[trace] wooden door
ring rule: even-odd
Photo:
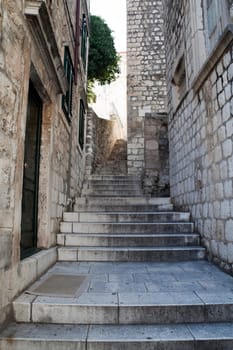
[[[37,249],[37,240],[38,208],[39,173],[40,155],[41,132],[42,112],[42,101],[33,87],[31,83],[29,89],[27,114],[26,131],[25,142],[24,165],[23,191],[22,202],[21,240],[21,259],[34,253]]]

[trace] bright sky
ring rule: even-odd
[[[115,47],[118,52],[126,52],[126,0],[90,0],[91,10],[91,14],[96,15],[101,17],[105,20],[109,27],[112,31],[113,36],[115,39]]]

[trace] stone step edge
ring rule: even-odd
[[[60,247],[74,247],[78,246],[93,247],[99,246],[104,247],[132,247],[139,247],[143,245],[144,247],[159,246],[181,246],[179,245],[189,246],[200,245],[200,234],[196,233],[184,234],[145,234],[124,234],[126,235],[118,234],[84,234],[76,233],[78,234],[69,233],[65,234],[60,232],[57,236],[57,245]]]
[[[204,260],[206,255],[206,250],[198,244],[194,246],[193,245],[173,246],[165,246],[147,247],[143,246],[129,247],[127,246],[123,247],[113,246],[115,247],[93,246],[61,246],[57,248],[58,258],[58,262],[150,262],[174,262]]]
[[[117,211],[121,211],[128,212],[134,211],[139,208],[140,208],[140,212],[144,212],[145,209],[142,208],[146,207],[148,211],[148,207],[149,208],[154,208],[155,212],[166,211],[170,211],[168,212],[174,211],[174,205],[172,204],[167,203],[163,204],[139,204],[134,204],[130,203],[122,204],[119,203],[115,204],[111,204],[105,203],[107,204],[90,203],[86,203],[86,202],[85,198],[84,201],[75,204],[75,207],[86,207],[85,211],[88,211],[88,207],[92,208],[93,207],[101,208],[102,211],[104,211],[109,207],[113,208],[117,207],[121,207],[123,209],[117,209]],[[78,209],[73,210],[76,212],[81,211]],[[116,209],[110,209],[113,211]],[[130,209],[133,207],[135,209]]]
[[[91,250],[89,251],[101,250],[106,252],[109,251],[122,252],[120,251],[139,252],[151,251],[150,252],[156,251],[160,252],[167,251],[194,251],[198,250],[203,252],[207,249],[201,246],[154,246],[150,247],[146,246],[132,247],[123,247],[125,246],[119,247],[121,246],[113,247],[109,247],[97,246],[93,247],[87,246],[80,246],[76,247],[68,246],[62,247],[64,246],[60,246],[56,248],[59,250],[76,250],[74,249],[81,250]]]
[[[68,343],[85,343],[84,348],[88,350],[88,345],[93,343],[107,345],[109,350],[117,350],[116,345],[129,343],[127,349],[133,350],[136,343],[144,343],[143,349],[147,350],[147,344],[151,349],[150,344],[160,343],[167,344],[166,349],[179,350],[181,345],[184,350],[184,342],[186,350],[193,349],[193,343],[210,345],[209,349],[212,349],[211,345],[217,346],[216,342],[223,344],[233,344],[233,323],[207,323],[187,324],[167,325],[135,325],[115,326],[107,325],[103,326],[93,325],[72,325],[64,324],[62,327],[54,324],[39,324],[35,323],[30,325],[22,323],[18,324],[14,323],[9,324],[0,335],[0,346],[2,350],[13,350],[14,348],[9,346],[9,338],[15,343],[30,342],[36,346],[37,341],[39,343],[37,349],[46,350],[48,342],[55,343],[64,343],[64,347]],[[44,347],[40,342],[45,341]],[[96,349],[101,349],[98,345]]]
[[[107,213],[111,211],[117,214],[119,210],[120,212],[125,206],[125,210],[124,212],[125,214],[129,214],[136,211],[134,210],[138,210],[135,212],[144,214],[144,208],[143,210],[144,205],[114,205],[107,204],[105,205],[99,205],[95,203],[91,203],[89,204],[79,204],[74,206],[74,212],[81,213],[85,213],[87,212],[91,214],[92,213],[97,213],[101,212],[103,213]],[[175,210],[174,209],[173,205],[169,204],[165,204],[167,205],[156,206],[158,205],[147,205],[147,211],[149,207],[153,211],[154,209],[158,213],[162,212],[165,210],[171,213]]]
[[[200,245],[200,234],[196,233],[182,233],[166,234],[167,233],[158,234],[108,234],[76,233],[78,234],[68,233],[58,233],[57,236],[57,245],[60,246],[89,246],[95,247],[100,245],[103,247],[126,247],[132,245],[132,239],[134,243],[132,247],[140,246],[140,241],[137,243],[138,238],[144,242],[145,246],[150,247],[155,240],[158,243],[159,239],[163,241],[159,244],[153,243],[157,246],[173,246],[177,245],[184,244],[184,246],[188,246],[196,244]],[[85,241],[90,243],[82,243],[83,238]],[[174,240],[178,240],[178,242],[174,244]],[[119,240],[123,243],[118,244]],[[77,239],[79,240],[77,244]],[[69,243],[67,244],[68,239]]]
[[[165,214],[170,215],[174,214],[175,215],[179,215],[179,214],[183,215],[185,214],[190,215],[190,213],[189,212],[167,211],[150,211],[141,212],[133,211],[116,211],[118,212],[112,211],[107,212],[103,211],[98,211],[96,212],[99,216],[99,214],[114,215],[118,214],[121,215],[127,215],[129,212],[130,216],[131,214],[142,215],[167,215]],[[76,214],[80,213],[79,209],[75,211],[68,211],[63,213],[63,215],[66,214]],[[85,213],[89,213],[93,214],[93,211],[85,211]],[[84,212],[82,211],[81,211],[82,214]]]
[[[115,192],[115,193],[111,191],[112,192],[106,192],[104,193],[101,191],[98,192],[82,193],[82,195],[87,197],[88,198],[90,194],[93,198],[99,198],[101,201],[101,198],[108,196],[108,195],[112,197],[110,198],[118,198],[119,194],[123,192],[124,191],[119,191]],[[141,193],[133,193],[131,190],[131,192],[125,195],[131,194],[131,198],[138,197],[138,195],[143,197],[143,194]]]
[[[132,200],[134,201],[138,199],[139,200],[144,200],[143,202],[147,204],[156,205],[172,204],[171,202],[171,198],[169,197],[149,197],[143,196],[135,197],[127,196],[129,197],[121,196],[116,197],[120,200],[127,200],[131,201]],[[90,197],[82,197],[82,196],[78,198],[77,201],[78,202],[79,200],[82,201],[82,199],[86,201],[87,199],[90,200],[93,198],[96,199],[96,197],[88,196]],[[113,200],[117,199],[114,197],[108,196],[100,198],[103,200]],[[142,203],[138,204],[141,205],[141,204]]]
[[[193,232],[194,230],[194,223],[190,222],[169,222],[167,223],[161,222],[104,222],[89,222],[83,221],[85,222],[60,222],[60,233],[110,233],[111,230],[116,231],[114,233],[131,233],[126,231],[130,230],[141,231],[141,232],[133,232],[136,233],[140,233],[146,230],[151,231],[149,233],[157,233],[152,230],[160,231],[161,234],[165,229],[167,233],[172,233],[177,231],[177,229],[179,233],[185,233],[186,231]],[[107,230],[109,232],[103,232]]]
[[[194,223],[193,222],[179,221],[173,221],[165,222],[155,221],[149,222],[145,221],[139,222],[131,222],[125,221],[119,222],[109,221],[111,222],[99,221],[95,221],[91,222],[87,221],[78,222],[74,221],[61,221],[61,224],[71,224],[90,225],[105,225],[103,226],[109,225],[118,226],[123,225],[127,226],[131,225],[136,226],[150,226],[148,225],[155,226],[160,226],[158,225],[165,226],[180,225],[193,227],[194,225]]]
[[[83,236],[91,237],[95,237],[124,238],[129,238],[142,237],[142,238],[146,237],[151,238],[156,237],[173,237],[171,238],[178,237],[200,237],[200,233],[191,232],[189,233],[140,233],[124,233],[126,234],[118,233],[120,234],[114,233],[59,233],[56,235],[65,235],[76,236],[85,237]]]
[[[219,297],[219,301],[202,300],[198,293],[182,293],[176,292],[176,299],[174,293],[170,302],[166,302],[166,297],[165,293],[137,293],[136,294],[144,295],[145,300],[150,299],[150,301],[140,302],[134,301],[134,293],[105,293],[103,301],[103,293],[83,293],[79,298],[53,298],[49,297],[35,296],[24,294],[13,302],[15,321],[28,323],[32,322],[61,324],[65,323],[74,324],[107,324],[111,325],[136,324],[164,324],[195,323],[200,323],[205,322],[209,323],[224,322],[233,322],[233,303],[232,299],[227,302],[223,299],[227,297],[223,291]],[[164,302],[151,302],[156,298],[156,294],[163,295]],[[84,301],[86,296],[89,300]],[[102,299],[98,303],[98,298]],[[195,301],[191,300],[195,297]],[[220,302],[220,298],[224,300]],[[65,315],[62,318],[61,314]]]
[[[77,223],[80,219],[80,215],[83,216],[83,214],[88,215],[104,216],[102,215],[111,216],[136,216],[140,217],[144,215],[145,216],[152,216],[157,217],[164,216],[168,216],[167,220],[171,220],[168,218],[172,216],[175,217],[181,217],[181,219],[185,222],[190,219],[190,213],[188,212],[164,211],[157,212],[159,211],[150,211],[152,212],[144,211],[139,212],[131,211],[106,211],[88,211],[88,210],[84,212],[76,210],[72,212],[64,212],[63,215],[63,222],[71,222],[76,221]]]
[[[195,227],[193,222],[185,221],[171,221],[164,223],[166,222],[154,221],[86,221],[88,220],[82,221],[73,220],[71,221],[61,221],[60,224],[61,227],[65,225],[73,224],[82,225],[82,224],[87,225],[104,225],[104,226],[108,225],[112,225],[115,227],[122,225],[128,226],[131,225],[144,226],[142,225],[147,226],[151,225],[155,227],[160,225],[164,227],[165,225],[169,226],[176,225],[190,226],[191,228]]]
[[[97,181],[95,182],[88,182],[83,184],[83,188],[88,188],[105,187],[136,187],[141,188],[141,184],[138,180],[138,182],[134,181]]]

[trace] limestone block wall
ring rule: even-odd
[[[149,113],[145,115],[145,133],[144,149],[145,161],[145,169],[143,175],[143,183],[144,191],[146,195],[157,196],[169,196],[169,189],[170,185],[169,174],[169,155],[168,132],[168,121],[167,114],[149,114]]]
[[[96,113],[89,107],[87,118],[86,155],[86,174],[89,175],[94,173],[95,169],[106,161],[111,153],[116,141],[123,138],[124,132],[122,124],[119,117],[113,120],[109,120],[98,117]]]
[[[207,249],[209,258],[215,261],[227,270],[233,272],[233,136],[233,36],[232,27],[227,28],[217,43],[217,49],[206,55],[197,70],[194,53],[197,30],[198,36],[202,33],[196,26],[196,32],[192,26],[198,19],[194,17],[196,13],[199,19],[204,17],[199,16],[202,7],[197,7],[196,12],[190,7],[190,1],[169,1],[165,2],[165,33],[167,64],[170,156],[170,175],[171,195],[176,207],[191,211],[192,217],[195,222],[196,228],[201,234],[203,243]],[[185,91],[180,95],[179,100],[174,102],[174,79],[176,68],[176,63],[183,54],[185,65],[184,75],[186,82]],[[193,4],[198,5],[198,0]]]
[[[48,255],[44,256],[42,251],[41,259],[35,255],[20,262],[21,217],[22,211],[22,194],[24,163],[24,147],[26,124],[29,84],[30,80],[43,102],[39,174],[38,221],[38,236],[37,245],[38,249],[47,249],[56,245],[56,236],[63,213],[73,199],[80,194],[84,174],[85,156],[78,143],[79,107],[81,94],[85,104],[85,77],[82,70],[79,66],[77,85],[73,85],[73,117],[70,124],[66,118],[61,107],[61,100],[64,84],[63,74],[64,44],[69,46],[72,58],[74,57],[74,45],[66,10],[63,2],[53,1],[41,15],[46,17],[48,12],[52,28],[49,38],[58,52],[54,51],[50,54],[52,58],[56,56],[56,72],[51,69],[52,62],[47,60],[49,53],[45,43],[36,40],[35,35],[44,35],[33,32],[25,12],[26,2],[22,0],[0,1],[0,267],[1,285],[0,312],[0,325],[10,315],[12,299],[52,264],[56,261],[56,249],[48,250]],[[82,0],[81,13],[86,10],[86,3]],[[31,2],[37,6],[37,1]]]
[[[166,65],[165,54],[163,30],[162,1],[158,0],[145,0],[141,1],[137,0],[127,0],[127,78],[128,138],[128,173],[142,173],[145,166],[144,151],[144,123],[146,113],[166,113],[166,93],[165,70]]]

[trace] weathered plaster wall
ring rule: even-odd
[[[0,311],[0,323],[6,319],[11,309],[10,303],[12,299],[56,260],[56,254],[55,250],[46,258],[30,258],[20,262],[21,211],[24,157],[24,145],[26,122],[29,78],[43,101],[42,122],[40,172],[39,181],[38,248],[46,249],[56,245],[56,235],[63,212],[73,199],[80,194],[84,174],[85,156],[78,144],[78,127],[79,105],[81,93],[85,103],[85,92],[83,71],[79,66],[78,77],[78,83],[73,90],[73,119],[71,123],[68,122],[61,108],[61,93],[58,93],[56,84],[52,78],[51,73],[43,58],[42,50],[35,41],[24,14],[25,0],[0,0],[0,7],[0,266],[1,286]],[[71,57],[74,53],[73,42],[65,8],[63,2],[55,1],[49,8],[53,29],[62,62],[64,58],[64,43],[70,45]]]
[[[146,113],[166,113],[166,93],[165,70],[166,65],[163,30],[162,1],[156,1],[146,0],[142,1],[136,0],[127,0],[127,23],[128,27],[127,40],[127,55],[128,62],[127,67],[128,111],[128,173],[142,173],[145,165],[144,154],[144,122]]]
[[[167,114],[146,114],[145,119],[145,142],[144,140],[145,167],[143,179],[143,183],[144,191],[146,195],[157,196],[169,196],[169,155],[168,132],[168,121]]]
[[[195,65],[193,51],[192,25],[196,13],[189,8],[190,1],[167,1],[165,3],[165,29],[167,65],[169,119],[171,195],[175,205],[183,209],[191,211],[197,229],[201,234],[203,244],[207,247],[208,256],[227,270],[233,272],[233,140],[233,50],[232,41],[226,48],[212,68],[204,78],[203,82],[198,89],[194,89],[195,77],[202,78],[202,74],[195,73]],[[173,88],[172,84],[174,65],[180,50],[183,50],[186,67],[186,79],[187,85],[186,92],[180,100],[178,105],[174,106],[172,95]],[[206,68],[212,64],[210,60]]]
[[[0,206],[0,267],[5,268],[10,267],[11,263],[18,259],[19,241],[20,229],[19,221],[21,215],[20,194],[21,196],[23,160],[24,154],[23,147],[23,133],[22,128],[25,123],[27,103],[27,94],[30,66],[30,38],[24,23],[23,15],[21,14],[22,8],[21,2],[1,1],[1,22],[2,28],[0,46],[0,55],[1,59],[0,66],[0,106],[1,110],[0,127],[0,189],[1,193]]]

